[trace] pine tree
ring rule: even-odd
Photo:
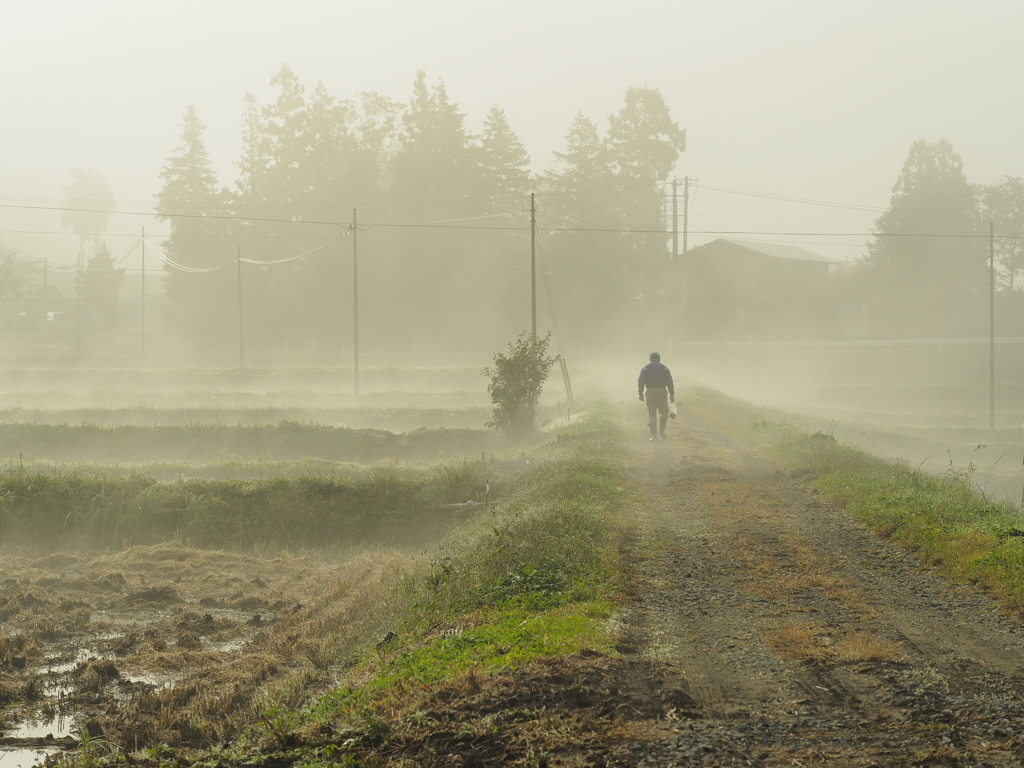
[[[475,152],[478,180],[476,203],[483,212],[494,212],[521,211],[531,190],[530,158],[522,142],[509,125],[505,111],[494,105],[485,118],[482,132],[479,137]]]
[[[565,151],[553,153],[555,167],[544,176],[544,211],[549,223],[569,227],[590,227],[597,228],[608,225],[614,183],[607,144],[600,136],[596,124],[582,113],[578,113],[565,136]]]
[[[608,145],[615,178],[619,188],[619,228],[634,232],[623,239],[622,245],[627,253],[630,271],[635,277],[637,294],[649,300],[669,299],[667,292],[669,282],[668,237],[659,233],[666,230],[663,208],[664,199],[662,184],[670,178],[680,154],[685,151],[686,134],[673,120],[661,94],[657,89],[629,87],[625,95],[624,104],[617,113],[609,117]]]
[[[175,307],[172,321],[181,331],[209,347],[230,338],[231,276],[223,267],[234,259],[230,242],[223,237],[230,232],[226,224],[207,218],[222,214],[225,199],[217,190],[215,174],[203,138],[205,127],[194,107],[188,106],[183,117],[180,145],[166,163],[160,175],[164,185],[157,197],[157,218],[169,223],[170,233],[163,245],[167,257],[165,287]]]
[[[463,212],[462,205],[468,198],[467,185],[472,173],[470,139],[464,124],[465,116],[449,98],[442,80],[432,88],[427,87],[425,72],[420,71],[414,84],[412,99],[402,121],[402,140],[393,162],[392,197],[410,216],[429,218],[457,215]]]

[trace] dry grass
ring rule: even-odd
[[[901,645],[884,639],[868,632],[814,623],[791,622],[764,632],[765,645],[779,658],[812,663],[838,663],[851,664],[875,662],[901,662],[904,658]]]
[[[179,745],[199,745],[230,738],[257,721],[260,713],[277,704],[293,710],[329,684],[331,675],[353,650],[389,626],[398,580],[410,561],[402,554],[387,550],[365,550],[337,562],[283,553],[271,557],[194,549],[174,543],[107,554],[50,555],[42,558],[8,557],[2,562],[12,590],[0,603],[1,618],[21,634],[0,634],[0,703],[33,699],[24,673],[13,667],[29,656],[29,664],[40,662],[43,652],[72,658],[84,648],[97,653],[113,653],[115,658],[82,662],[66,675],[76,703],[89,709],[102,700],[105,704],[88,716],[105,741],[128,748],[158,742]],[[119,635],[96,631],[110,616],[131,619]],[[52,634],[52,642],[33,641],[39,628],[57,621],[65,631]]]
[[[764,638],[766,644],[773,653],[780,658],[805,662],[823,662],[833,654],[834,639],[829,628],[818,624],[788,623],[782,626],[766,632]]]
[[[884,639],[870,633],[855,631],[847,634],[840,639],[836,648],[836,658],[840,661],[848,663],[869,662],[900,662],[905,659],[902,644]]]

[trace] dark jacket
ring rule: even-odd
[[[649,389],[655,387],[667,387],[669,395],[674,398],[674,384],[670,370],[658,360],[652,360],[649,364],[643,367],[638,378],[638,389],[641,396],[644,394],[645,387]]]

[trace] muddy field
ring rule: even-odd
[[[193,548],[179,541],[98,553],[71,549],[49,553],[13,548],[0,541],[0,768],[31,765],[88,739],[112,749],[163,743],[186,747],[226,740],[254,722],[271,700],[296,705],[336,682],[332,676],[351,649],[388,627],[387,590],[411,561],[409,553],[352,544],[351,549],[290,554],[273,550],[244,553]],[[355,399],[337,387],[336,374],[292,372],[286,375],[195,372],[180,382],[159,371],[120,376],[106,370],[65,376],[68,388],[58,392],[47,372],[31,371],[5,379],[0,415],[9,436],[0,460],[17,471],[77,472],[115,478],[138,472],[171,481],[184,475],[267,479],[280,473],[343,477],[370,474],[382,456],[389,456],[388,472],[403,471],[397,445],[420,441],[422,448],[403,457],[421,468],[494,449],[494,434],[483,427],[488,411],[483,382],[477,371],[369,373],[367,382],[390,388]],[[245,450],[214,447],[209,456],[190,447],[177,457],[167,452],[167,443],[194,432],[200,441],[212,429],[246,442]],[[333,456],[316,433],[374,437],[373,445],[354,445],[351,455]],[[252,437],[263,425],[268,433],[296,432],[288,447],[259,445]],[[420,543],[419,551],[456,522],[457,513],[446,512]],[[125,426],[137,431],[152,456],[125,441]],[[53,431],[52,441],[37,438]]]
[[[55,554],[39,558],[4,555],[0,623],[0,726],[3,735],[0,762],[4,768],[28,757],[44,756],[76,743],[82,734],[128,748],[155,742],[186,745],[228,737],[252,721],[264,698],[285,692],[299,699],[332,682],[326,670],[342,649],[385,620],[373,607],[406,560],[394,551],[361,552],[339,561],[281,555],[265,557],[190,549],[174,543],[102,555]]]

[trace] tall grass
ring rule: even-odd
[[[487,478],[501,485],[505,474],[516,472],[478,461],[446,463],[434,469],[380,465],[355,478],[336,478],[314,475],[242,481],[224,481],[192,479],[163,483],[142,475],[111,479],[77,472],[31,473],[12,466],[0,474],[0,542],[39,550],[82,547],[116,548],[175,540],[201,547],[244,549],[330,548],[367,544],[423,545],[451,523],[452,514],[435,506],[466,501],[482,491]]]

